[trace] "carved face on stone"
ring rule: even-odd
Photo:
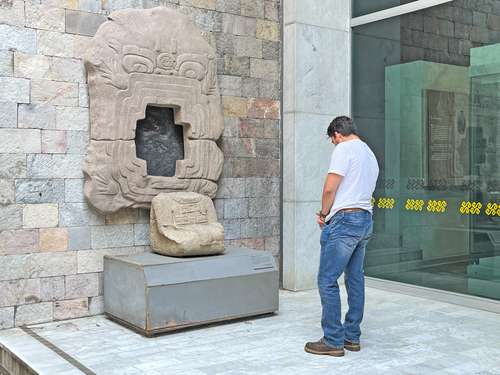
[[[223,156],[215,141],[222,135],[223,123],[216,74],[215,52],[191,20],[178,12],[165,8],[155,8],[144,10],[129,9],[112,13],[96,34],[85,60],[89,86],[91,123],[90,142],[84,168],[85,178],[85,195],[96,208],[105,213],[113,212],[124,207],[149,207],[152,198],[162,192],[191,191],[214,197],[223,162]],[[184,159],[176,161],[174,177],[152,176],[147,174],[146,162],[136,157],[135,140],[137,120],[144,119],[147,105],[173,108],[175,126],[182,126],[184,142]]]

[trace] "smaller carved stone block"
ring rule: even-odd
[[[151,247],[154,252],[164,255],[180,257],[219,254],[224,252],[224,232],[222,224],[218,223],[214,204],[209,197],[193,192],[174,192],[172,193],[162,193],[153,198],[151,209],[150,224]]]

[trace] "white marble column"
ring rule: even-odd
[[[336,116],[350,113],[350,31],[349,27],[350,9],[350,0],[284,0],[284,21],[283,142],[283,285],[285,289],[300,290],[315,288],[317,271],[319,262],[319,240],[320,232],[315,221],[315,212],[319,211],[323,184],[333,147],[326,136],[326,129],[331,120]]]

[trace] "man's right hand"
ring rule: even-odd
[[[316,214],[317,218],[317,222],[321,230],[322,230],[325,224],[324,218],[321,218],[319,214]]]

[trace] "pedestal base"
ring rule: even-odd
[[[279,281],[277,267],[270,252],[238,248],[230,248],[222,255],[191,258],[174,258],[151,253],[146,253],[130,256],[104,256],[104,310],[109,317],[147,336],[204,324],[275,312],[279,309],[278,298]]]

